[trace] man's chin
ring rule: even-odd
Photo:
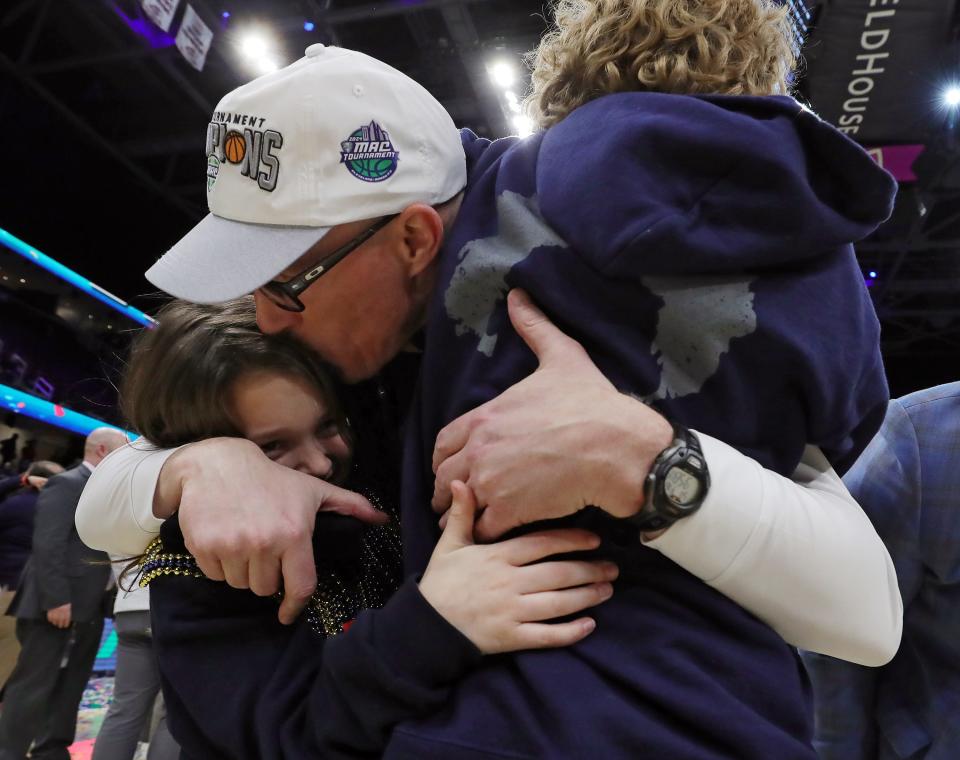
[[[340,366],[335,366],[336,372],[341,381],[347,384],[356,384],[370,379],[377,375],[381,367],[352,367],[348,369]]]
[[[361,352],[353,353],[345,352],[341,349],[339,353],[335,350],[326,350],[322,347],[314,344],[307,338],[294,334],[294,337],[321,359],[328,369],[336,376],[338,380],[346,384],[355,384],[373,378],[390,360],[378,362],[364,356]]]
[[[327,357],[323,352],[315,350],[320,356],[323,361],[340,382],[350,385],[362,382],[375,376],[379,371],[380,367],[371,367],[365,364],[342,361],[339,362]]]

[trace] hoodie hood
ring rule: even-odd
[[[649,274],[732,271],[810,258],[865,237],[890,216],[897,187],[895,180],[852,141],[789,97],[695,96],[654,93],[625,93],[603,97],[579,108],[543,135],[535,175],[543,216],[563,238],[602,266],[621,256],[641,256]]]

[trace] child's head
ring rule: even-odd
[[[270,458],[292,468],[329,479],[343,478],[351,449],[344,437],[345,423],[328,375],[308,349],[289,336],[264,336],[257,328],[252,296],[223,304],[199,305],[174,300],[158,312],[159,327],[142,332],[134,344],[121,388],[122,407],[131,426],[154,444],[166,448],[217,436],[245,437],[258,444]]]
[[[768,95],[788,93],[788,79],[795,62],[787,10],[768,0],[556,0],[554,25],[529,57],[533,67],[531,93],[526,102],[529,113],[542,129],[552,126],[581,105],[608,94],[632,91],[648,91],[684,94]]]

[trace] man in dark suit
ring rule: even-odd
[[[26,566],[8,614],[17,616],[16,632],[22,648],[16,666],[7,683],[3,711],[0,717],[0,760],[23,760],[33,743],[32,760],[69,760],[68,746],[73,742],[78,706],[93,665],[103,628],[104,598],[111,574],[107,554],[89,549],[81,542],[74,525],[75,511],[84,486],[92,470],[111,451],[126,443],[125,435],[113,428],[99,428],[87,436],[82,464],[48,480],[38,499],[33,538],[33,554]]]

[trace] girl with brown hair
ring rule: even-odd
[[[484,654],[519,648],[518,630],[560,616],[570,616],[609,597],[616,570],[611,564],[564,560],[569,581],[563,589],[545,587],[532,563],[552,555],[596,548],[596,536],[581,530],[554,531],[487,546],[472,546],[473,505],[466,489],[458,486],[458,507],[423,579],[402,582],[395,488],[379,437],[397,434],[375,419],[367,386],[349,390],[350,423],[340,405],[330,375],[308,350],[291,338],[265,336],[257,330],[252,298],[211,306],[173,302],[158,313],[159,328],[144,332],[134,346],[122,389],[123,405],[132,426],[145,436],[131,445],[174,447],[217,436],[246,437],[275,461],[306,474],[348,484],[393,519],[388,524],[367,526],[350,517],[322,514],[317,519],[314,544],[319,583],[304,616],[290,627],[278,624],[275,601],[204,578],[184,543],[176,518],[168,520],[140,563],[142,583],[151,585],[154,636],[171,730],[187,757],[329,757],[379,751],[395,722],[434,711],[446,697],[446,690]],[[552,624],[565,638],[551,645],[571,643],[593,630],[587,618]],[[260,746],[244,721],[252,715],[269,726],[270,750]],[[451,577],[459,593],[450,595]]]

